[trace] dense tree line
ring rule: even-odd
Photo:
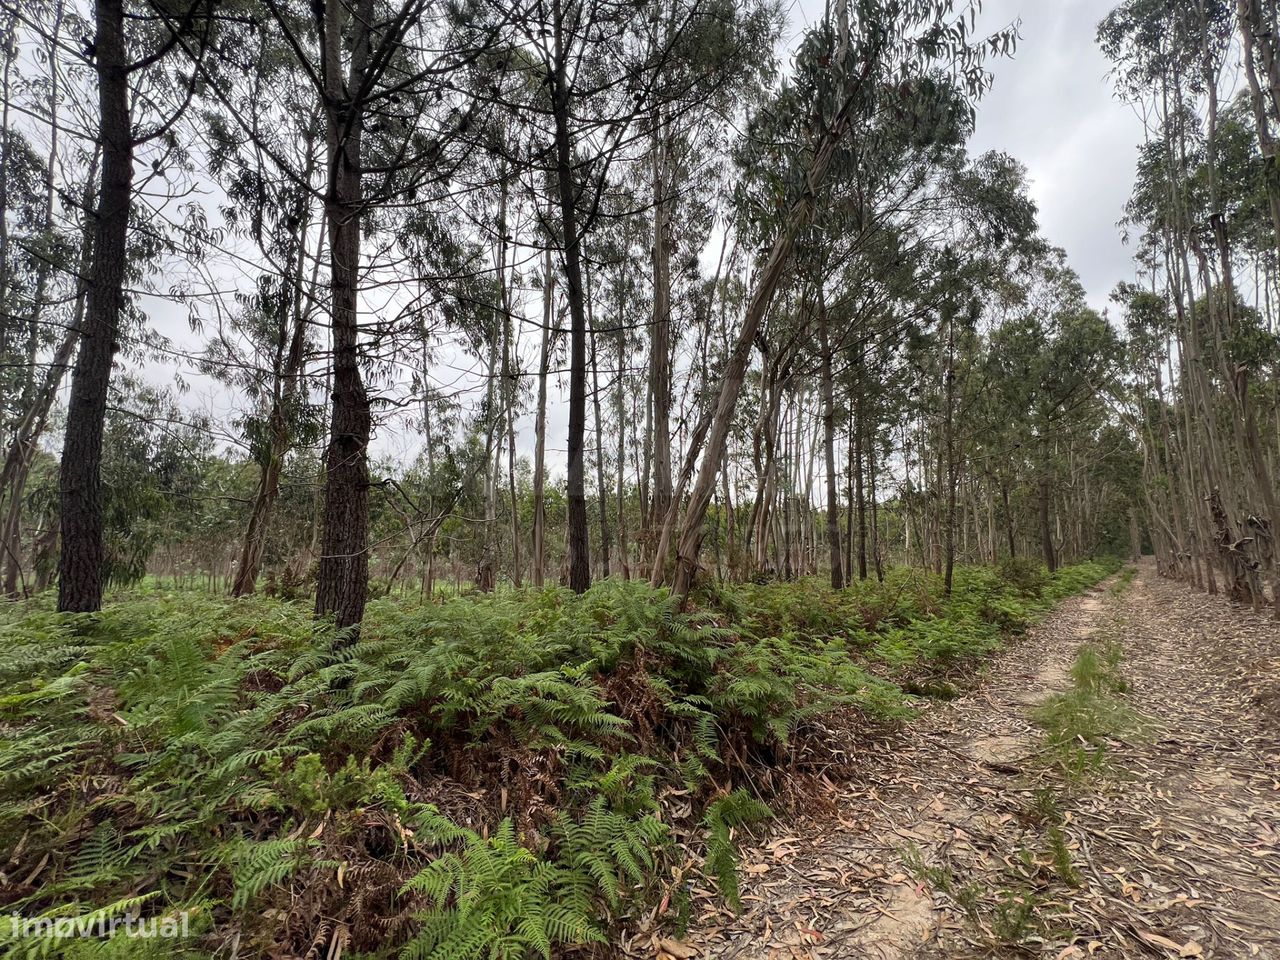
[[[1277,464],[1280,424],[1277,329],[1274,308],[1280,201],[1273,133],[1280,94],[1272,47],[1279,19],[1275,2],[1244,0],[1236,5],[1202,0],[1185,5],[1132,0],[1117,7],[1099,27],[1099,42],[1114,61],[1118,94],[1140,106],[1148,128],[1125,220],[1136,241],[1142,279],[1115,291],[1127,334],[1125,366],[1117,394],[1119,417],[1138,443],[1142,459],[1141,504],[1162,569],[1215,593],[1261,606],[1269,586],[1280,616],[1280,566],[1277,562],[1274,526],[1280,511]],[[1242,90],[1231,89],[1240,65],[1247,80]]]
[[[61,610],[97,610],[106,586],[154,574],[234,592],[314,593],[316,614],[358,625],[371,591],[562,581],[580,593],[597,577],[642,578],[685,594],[701,579],[826,576],[835,587],[911,562],[950,576],[958,561],[1069,560],[1152,545],[1164,571],[1260,604],[1280,581],[1272,536],[1280,439],[1275,306],[1280,215],[1274,1],[1127,0],[1099,28],[1121,94],[1143,105],[1152,124],[1127,217],[1144,279],[1115,291],[1119,327],[1091,308],[1063,253],[1040,237],[1023,167],[1008,155],[967,150],[990,59],[1013,49],[1015,30],[976,35],[976,6],[933,0],[843,0],[804,33],[786,64],[776,59],[784,12],[770,0],[547,0],[510,4],[416,0],[17,0],[0,10],[4,126],[0,149],[0,424],[6,449],[0,495],[3,590],[14,597],[57,583]],[[193,373],[219,386],[203,415],[188,386]],[[1249,82],[1234,100],[1224,88],[1237,59]],[[178,369],[177,384],[157,386],[155,372]]]

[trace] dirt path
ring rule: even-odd
[[[743,915],[710,910],[696,919],[688,938],[707,956],[726,958],[893,958],[957,956],[1137,957],[1280,957],[1280,625],[1159,578],[1146,564],[1126,591],[1101,589],[1069,602],[994,664],[988,680],[959,700],[934,707],[892,751],[869,750],[862,777],[840,790],[837,815],[790,823],[766,842],[743,852]],[[1077,772],[1050,748],[1031,714],[1050,697],[1075,687],[1070,668],[1084,642],[1117,643],[1124,649],[1120,669],[1132,689],[1116,697],[1141,712],[1141,727],[1106,741],[1106,765]]]

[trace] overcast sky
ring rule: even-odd
[[[1142,124],[1130,108],[1114,99],[1106,74],[1109,66],[1094,42],[1097,24],[1119,0],[984,0],[978,30],[986,35],[1020,19],[1021,38],[1015,56],[990,62],[995,86],[979,105],[972,153],[995,149],[1012,154],[1028,167],[1032,195],[1039,208],[1042,232],[1050,242],[1065,249],[1075,270],[1080,274],[1092,305],[1100,310],[1108,305],[1108,295],[1118,281],[1133,276],[1129,253],[1116,226],[1131,188],[1138,147],[1143,138]],[[794,29],[822,16],[824,0],[799,0],[791,15]]]

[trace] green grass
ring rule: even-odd
[[[688,916],[688,882],[676,836],[706,857],[705,871],[731,907],[738,897],[734,841],[807,774],[826,770],[829,756],[863,725],[899,722],[913,715],[905,688],[941,690],[1067,595],[1098,582],[1114,568],[1090,563],[1040,578],[1032,591],[985,569],[959,569],[953,597],[945,598],[938,578],[906,570],[837,593],[815,581],[718,588],[681,613],[672,597],[639,584],[605,580],[580,597],[561,589],[513,591],[427,603],[384,598],[372,601],[358,642],[312,622],[307,603],[259,598],[236,600],[157,588],[121,596],[98,615],[57,615],[42,601],[0,608],[0,847],[20,852],[0,904],[25,916],[189,916],[193,938],[152,951],[158,957],[212,957],[236,935],[242,955],[325,953],[336,930],[350,934],[346,957],[519,957],[604,938],[612,920],[668,898],[670,925]],[[151,947],[116,940],[9,941],[0,924],[0,956],[143,957]]]
[[[1114,597],[1118,597],[1127,591],[1131,585],[1137,573],[1137,569],[1131,566],[1127,566],[1121,570],[1109,588],[1110,595]]]
[[[1122,652],[1118,644],[1089,642],[1080,647],[1071,668],[1072,687],[1049,698],[1033,711],[1032,720],[1045,731],[1047,752],[1052,761],[1069,779],[1076,780],[1107,770],[1106,744],[1109,740],[1139,731],[1142,725],[1139,714],[1125,698],[1130,686],[1120,671]]]

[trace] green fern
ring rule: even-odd
[[[403,886],[401,894],[419,894],[428,906],[420,915],[420,931],[399,955],[407,960],[466,960],[481,956],[501,959],[534,950],[549,960],[553,946],[605,941],[594,921],[590,891],[584,877],[555,863],[542,860],[517,842],[512,822],[506,819],[488,841],[468,831],[460,850],[443,854]]]
[[[234,890],[232,909],[241,909],[266,889],[281,884],[309,863],[309,849],[315,845],[309,840],[277,838],[263,841],[242,841],[234,845],[229,854]]]
[[[703,824],[706,830],[706,853],[703,871],[714,880],[722,897],[736,911],[741,909],[741,901],[737,850],[733,837],[734,828],[749,826],[772,817],[773,813],[769,807],[744,790],[740,789],[718,799],[709,805],[704,813]]]

